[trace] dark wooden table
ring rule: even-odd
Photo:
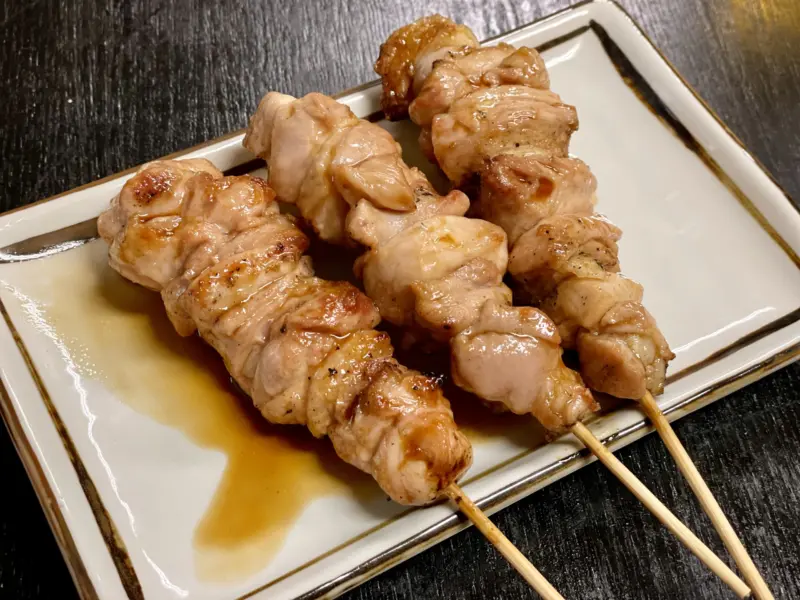
[[[571,4],[568,0],[410,0],[400,3],[373,0],[205,2],[201,0],[118,2],[35,0],[25,3],[6,0],[0,8],[0,70],[4,93],[0,105],[0,179],[3,209],[19,206],[243,127],[261,95],[270,88],[297,95],[314,90],[332,93],[374,78],[371,67],[378,45],[393,28],[435,10],[464,21],[484,39]],[[800,6],[799,0],[621,1],[673,63],[794,198],[800,198]],[[671,536],[603,469],[594,464],[498,514],[496,522],[567,598],[730,598],[728,590]],[[778,598],[800,598],[800,428],[800,365],[794,365],[676,424],[676,429]],[[12,444],[2,429],[0,444],[3,482],[0,494],[0,598],[70,599],[77,594]],[[532,592],[474,530],[468,530],[351,592],[347,598],[528,598]],[[725,551],[657,438],[651,436],[618,454],[714,551]]]

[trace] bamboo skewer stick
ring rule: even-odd
[[[457,484],[453,483],[444,490],[446,495],[457,505],[460,510],[476,527],[486,538],[509,562],[518,572],[544,600],[565,600],[560,594],[534,566],[490,520],[486,515],[463,491]]]
[[[651,512],[663,524],[706,565],[742,599],[750,595],[750,588],[673,514],[669,510],[661,501],[657,499],[641,481],[601,443],[599,439],[583,424],[578,422],[570,430]]]
[[[752,590],[755,597],[760,600],[772,600],[773,597],[765,582],[730,523],[663,413],[651,394],[647,392],[640,402],[642,409],[653,424],[676,463],[679,469],[686,479],[740,570],[745,580]]]

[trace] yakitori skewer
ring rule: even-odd
[[[320,94],[310,94],[300,99],[272,92],[263,98],[245,136],[245,146],[268,162],[269,180],[280,200],[294,204],[323,240],[343,244],[361,244],[368,249],[355,265],[367,291],[386,320],[403,327],[411,338],[450,344],[454,383],[486,400],[519,414],[532,414],[551,432],[571,430],[627,485],[689,548],[742,597],[750,590],[651,494],[639,493],[644,487],[611,453],[601,452],[602,445],[581,422],[599,408],[578,374],[564,366],[558,331],[550,318],[536,308],[512,306],[510,290],[502,283],[508,260],[506,233],[501,228],[486,221],[463,216],[470,202],[460,190],[440,197],[421,172],[404,164],[398,143],[380,126],[357,118],[348,107]]]
[[[587,165],[568,155],[569,139],[578,126],[577,111],[549,90],[549,75],[537,50],[503,44],[481,47],[470,29],[438,15],[424,18],[394,32],[382,46],[376,69],[383,79],[382,109],[392,120],[408,116],[421,127],[420,144],[430,159],[439,165],[454,185],[471,192],[474,214],[501,226],[507,232],[511,249],[509,269],[524,296],[547,312],[558,326],[564,346],[577,349],[582,374],[589,387],[621,398],[636,399],[650,418],[757,597],[772,598],[767,586],[652,396],[662,392],[667,364],[674,356],[650,313],[642,305],[643,287],[619,274],[617,244],[621,231],[594,211],[596,182]]]
[[[98,220],[98,231],[109,244],[110,265],[129,280],[161,293],[169,318],[181,336],[198,333],[223,357],[228,371],[266,419],[272,423],[305,425],[315,437],[328,436],[340,458],[374,477],[386,494],[401,505],[425,505],[445,496],[451,499],[545,599],[561,599],[556,591],[459,488],[455,481],[472,463],[470,441],[457,429],[449,403],[434,380],[397,363],[388,334],[373,329],[381,318],[374,304],[353,285],[315,278],[310,258],[303,256],[309,241],[289,217],[280,213],[273,192],[264,180],[251,176],[225,177],[207,160],[169,160],[147,164],[129,180]]]

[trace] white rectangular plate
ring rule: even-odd
[[[86,598],[208,599],[332,597],[465,527],[448,504],[410,511],[386,501],[372,481],[337,460],[325,441],[315,441],[304,431],[263,425],[229,384],[219,360],[198,340],[180,340],[169,327],[158,297],[123,281],[106,266],[104,244],[98,240],[33,260],[0,263],[0,373],[4,387],[2,413],[34,484],[81,593]],[[625,273],[645,284],[647,302],[676,353],[661,407],[676,419],[795,359],[800,351],[800,215],[779,188],[677,75],[627,16],[614,3],[594,2],[575,7],[495,40],[542,48],[555,91],[578,108],[581,125],[570,150],[591,166],[599,181],[599,209],[623,228],[622,261]],[[544,445],[541,431],[526,419],[490,416],[468,398],[455,398],[453,409],[475,444],[475,460],[464,489],[491,513],[586,464],[590,459],[571,435]],[[123,174],[0,217],[0,248],[96,218],[130,174]],[[629,404],[615,407],[591,425],[596,434],[617,448],[648,433],[641,413]],[[252,163],[236,134],[184,154],[207,157],[224,170]],[[363,117],[377,112],[379,88],[374,84],[340,98]],[[385,124],[404,144],[409,161],[420,164],[411,124]]]

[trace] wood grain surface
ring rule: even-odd
[[[16,207],[243,127],[262,94],[270,88],[297,95],[314,90],[331,93],[375,78],[371,68],[379,44],[392,29],[422,15],[437,11],[465,22],[482,38],[506,31],[571,4],[561,0],[407,0],[401,4],[374,0],[208,2],[200,0],[91,1],[33,0],[25,3],[6,0],[0,7],[0,65],[4,92],[0,106],[0,208]],[[800,198],[800,8],[798,0],[621,0],[623,4],[679,70],[794,198]],[[649,515],[603,468],[592,465],[496,515],[495,521],[567,598],[731,598],[731,594]],[[793,365],[676,424],[677,431],[778,598],[800,598],[800,460],[800,365]],[[9,438],[0,432],[0,458],[3,480],[0,496],[0,598],[69,599],[77,597],[64,563]],[[528,598],[532,595],[523,582],[474,530],[466,531],[350,592],[348,599]],[[618,454],[714,550],[725,551],[657,438],[651,436]]]

